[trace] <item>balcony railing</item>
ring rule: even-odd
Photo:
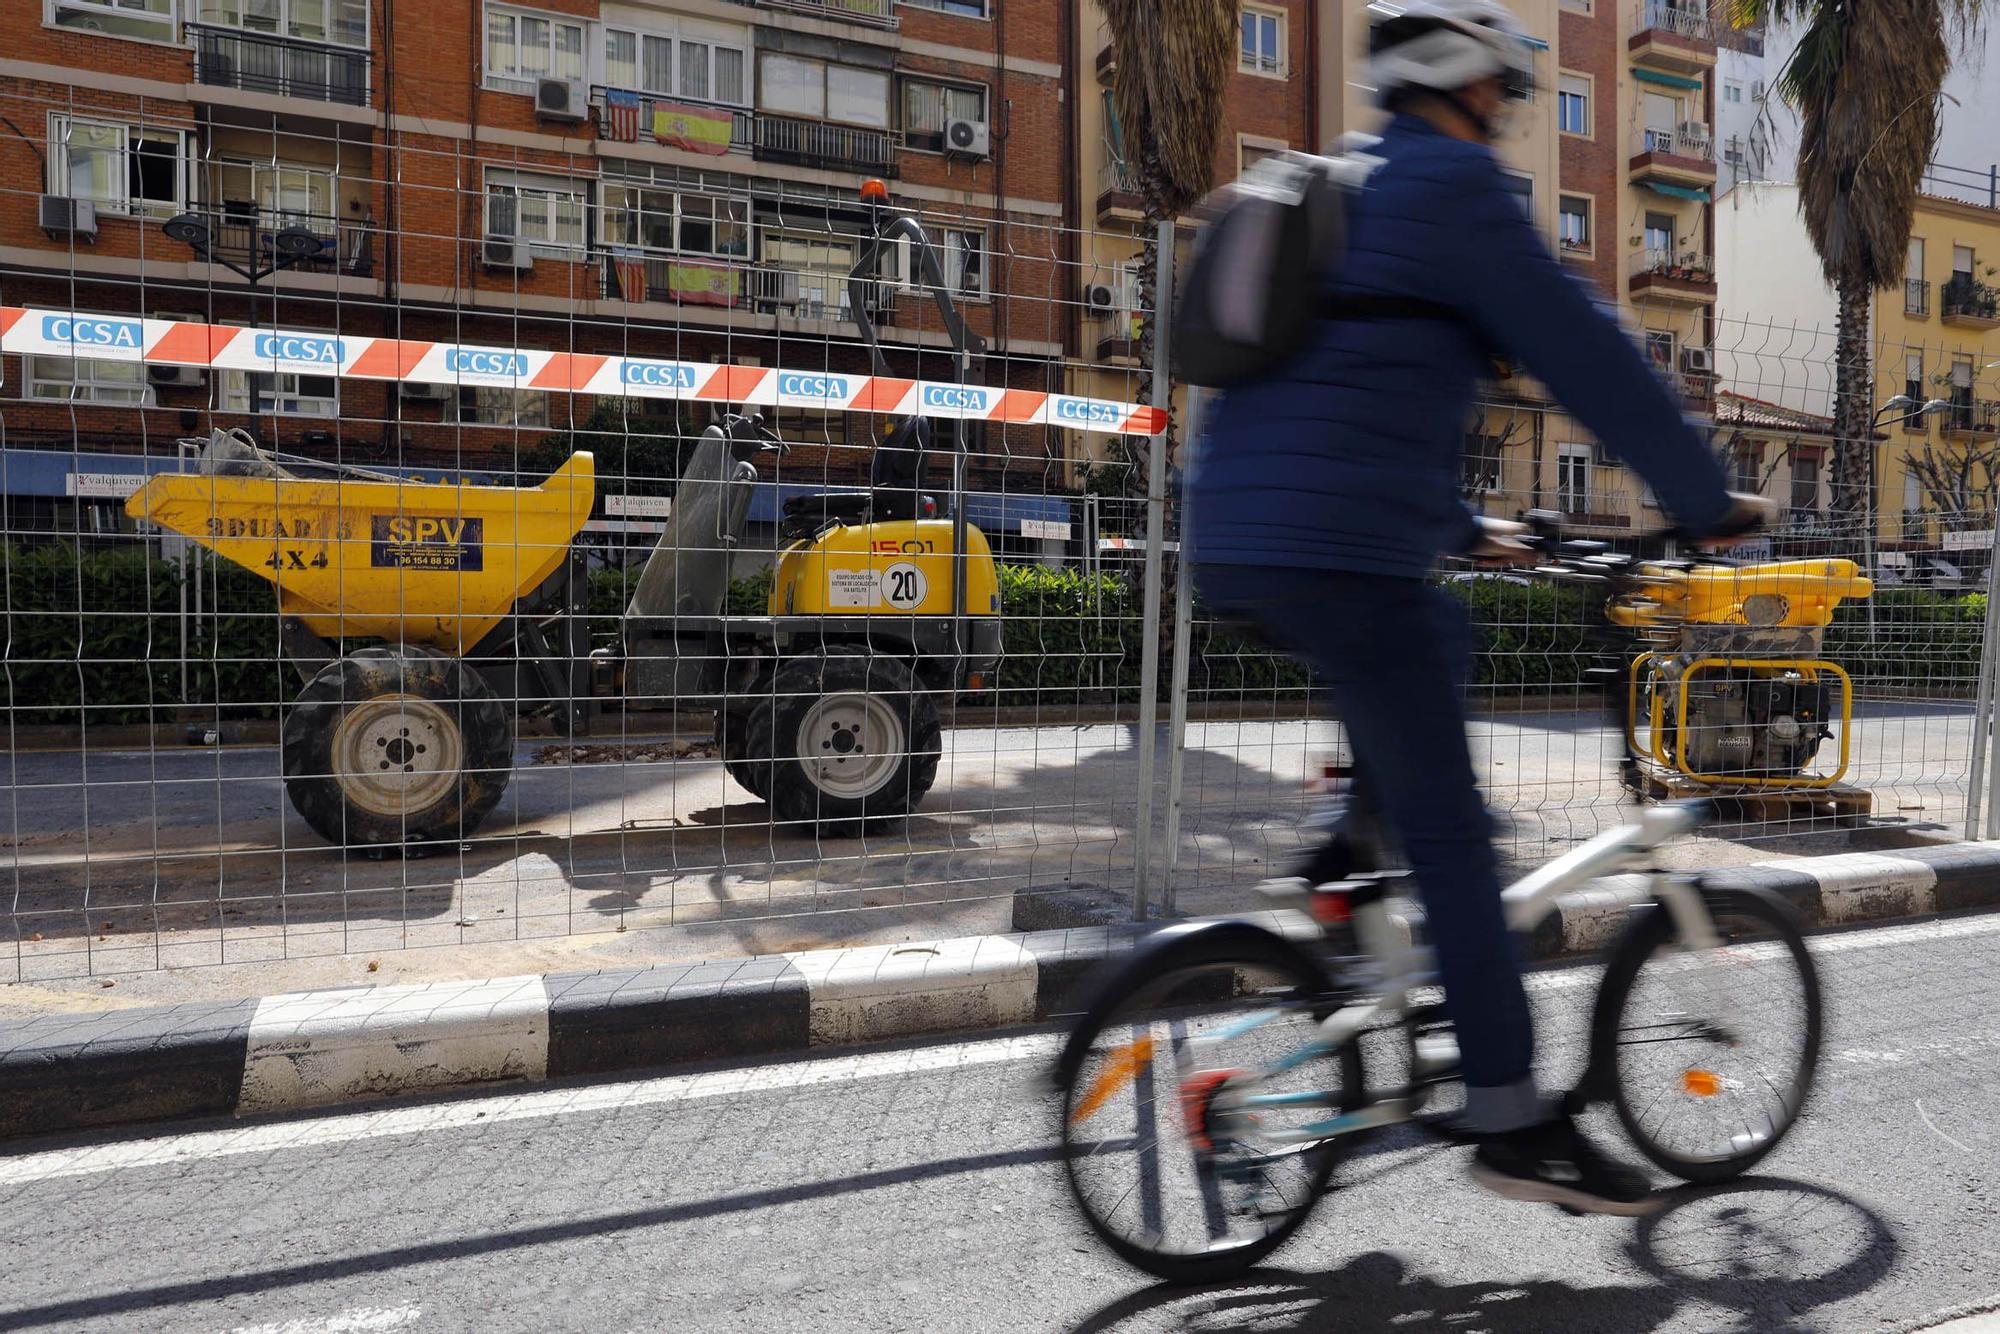
[[[756,274],[742,260],[717,257],[615,251],[602,257],[602,296],[634,302],[662,302],[722,309],[750,307]]]
[[[1647,249],[1633,253],[1627,262],[1633,292],[1652,291],[1670,296],[1676,293],[1695,299],[1714,296],[1716,289],[1715,265],[1711,258],[1698,252],[1661,249]]]
[[[815,166],[833,164],[866,170],[878,175],[895,175],[895,137],[888,131],[835,124],[829,122],[760,113],[754,119],[754,155],[759,159]]]
[[[1685,158],[1712,164],[1714,159],[1713,137],[1708,125],[1697,122],[1686,122],[1672,129],[1647,128],[1643,131],[1642,152]]]
[[[2000,434],[2000,401],[1959,397],[1952,400],[1950,407],[1941,415],[1946,431],[1970,434]]]
[[[1969,323],[2000,322],[2000,289],[1961,273],[1946,282],[1942,290],[1940,317],[1946,321],[1961,320]]]
[[[198,210],[209,224],[209,253],[217,258],[232,260],[245,266],[272,264],[279,255],[275,239],[283,229],[302,229],[320,238],[320,250],[285,266],[293,270],[369,277],[373,275],[374,227],[326,215],[264,210],[247,210],[223,204],[203,206]]]
[[[1901,540],[1909,543],[1928,544],[1930,540],[1930,513],[1922,510],[1904,510],[1901,515],[1900,528]]]
[[[186,26],[195,39],[195,82],[200,85],[229,88],[360,107],[370,105],[368,52],[359,50],[191,22]]]
[[[735,105],[682,98],[657,98],[647,94],[599,86],[593,87],[591,96],[600,140],[614,142],[636,142],[650,139],[663,145],[716,154],[725,151],[721,144],[685,132],[676,112],[695,112],[715,122],[718,140],[722,119],[730,120],[726,152],[751,153],[756,143],[756,114]],[[621,93],[622,107],[615,104],[608,94]],[[664,122],[655,112],[664,111],[668,114]]]
[[[1906,278],[1904,286],[1905,294],[1905,312],[1909,315],[1922,317],[1930,314],[1930,293],[1931,285],[1929,281],[1915,278]]]
[[[834,19],[877,27],[894,29],[900,24],[895,12],[895,0],[755,0],[758,7]]]
[[[1708,6],[1695,0],[1645,0],[1638,8],[1634,33],[1665,32],[1700,43],[1711,44],[1715,42],[1715,31]]]

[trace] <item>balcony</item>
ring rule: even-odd
[[[290,271],[339,274],[358,277],[373,277],[373,228],[356,222],[320,215],[255,209],[226,204],[206,205],[196,209],[209,223],[208,254],[219,261],[228,260],[249,268],[271,264],[277,257],[276,237],[283,228],[301,228],[320,238],[320,250],[286,266]]]
[[[1714,373],[1684,370],[1676,373],[1675,379],[1681,393],[1684,409],[1688,412],[1697,416],[1712,417],[1715,410],[1717,386],[1717,377]]]
[[[1711,305],[1717,297],[1717,284],[1713,262],[1709,257],[1692,251],[1683,252],[1649,249],[1632,254],[1629,264],[1629,292],[1634,299],[1644,295],[1662,300],[1691,305]]]
[[[1095,71],[1099,81],[1107,84],[1111,81],[1117,67],[1117,50],[1111,31],[1107,23],[1100,21],[1097,28],[1097,46],[1095,58]]]
[[[1135,171],[1125,162],[1117,157],[1108,156],[1100,166],[1096,212],[1099,225],[1115,222],[1133,223],[1144,221],[1144,204],[1139,192]]]
[[[1930,293],[1931,285],[1927,280],[1911,278],[1906,278],[1904,286],[1905,306],[1906,315],[1918,318],[1928,317],[1930,313]]]
[[[852,323],[850,293],[845,272],[770,268],[752,268],[745,271],[749,290],[743,303],[765,313],[786,315],[803,320],[835,320]],[[870,284],[863,299],[877,326],[893,323],[896,310],[896,287],[890,282]]]
[[[895,12],[895,0],[755,0],[757,7],[767,9],[894,30],[900,24]]]
[[[1968,273],[1957,273],[1943,286],[1940,313],[1941,323],[1984,330],[2000,327],[2000,288],[1976,280]]]
[[[757,275],[743,261],[700,256],[616,251],[603,257],[601,295],[606,298],[636,302],[655,302],[723,309],[750,307]]]
[[[1707,5],[1699,0],[1642,0],[1634,12],[1634,27],[1627,47],[1632,60],[1694,76],[1715,65],[1717,58],[1716,35]]]
[[[1972,437],[2000,435],[2000,401],[1954,396],[1951,406],[1941,416],[1943,430],[1949,436]]]
[[[893,177],[897,174],[894,137],[889,131],[836,124],[824,121],[760,113],[754,117],[753,155],[755,159],[838,170],[857,170],[874,176]]]
[[[191,23],[185,25],[195,41],[195,84],[264,93],[312,101],[362,107],[370,105],[369,56],[364,50],[248,32],[233,28]]]
[[[1622,502],[1620,497],[1586,493],[1558,492],[1558,502],[1561,512],[1560,527],[1565,530],[1607,530],[1626,531],[1634,527],[1631,515],[1616,512],[1609,507]]]
[[[668,99],[599,86],[592,89],[592,101],[600,142],[635,142],[650,139],[660,144],[702,154],[751,153],[755,145],[756,115],[747,109],[720,103],[703,103],[688,99]],[[608,95],[615,92],[627,95],[620,107]],[[722,137],[722,121],[729,121],[726,142]],[[655,112],[666,112],[664,120]]]
[[[1140,365],[1140,348],[1144,318],[1137,310],[1117,309],[1105,316],[1106,324],[1096,343],[1096,358],[1099,362],[1116,366],[1135,367]]]
[[[1685,188],[1706,188],[1713,185],[1717,175],[1712,136],[1708,126],[1700,122],[1685,122],[1673,129],[1645,129],[1642,133],[1640,152],[1629,160],[1629,172],[1634,183],[1654,182]]]

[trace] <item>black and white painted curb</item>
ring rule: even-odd
[[[221,1114],[249,1115],[509,1081],[537,1081],[769,1055],[931,1034],[1019,1027],[1071,1012],[1095,967],[1145,933],[1142,925],[1112,925],[615,970],[423,985],[334,989],[231,1002],[40,1018],[0,1027],[0,1137],[46,1134],[116,1123]],[[1818,927],[2000,905],[2000,844],[1955,844],[1889,854],[1853,853],[1718,869],[1704,875],[1716,888],[1756,885],[1778,892]],[[1612,877],[1566,899],[1528,944],[1537,960],[1594,951],[1608,943],[1646,887],[1643,876]],[[1312,933],[1303,915],[1286,912],[1249,915],[1288,934]],[[1421,938],[1421,917],[1413,913],[1407,926]]]

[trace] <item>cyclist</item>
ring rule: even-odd
[[[1630,337],[1556,262],[1491,151],[1506,110],[1533,89],[1533,50],[1515,16],[1492,0],[1416,0],[1404,7],[1371,6],[1369,77],[1391,118],[1371,153],[1383,160],[1351,205],[1345,256],[1328,298],[1398,298],[1327,318],[1275,374],[1232,389],[1218,400],[1194,478],[1191,535],[1199,585],[1211,606],[1247,618],[1326,679],[1371,795],[1397,836],[1420,889],[1468,1085],[1463,1127],[1478,1141],[1472,1175],[1498,1194],[1594,1212],[1637,1215],[1654,1206],[1643,1177],[1605,1157],[1536,1089],[1531,1029],[1517,948],[1504,923],[1492,829],[1472,771],[1460,692],[1470,647],[1463,613],[1425,578],[1440,554],[1503,561],[1522,552],[1514,526],[1481,521],[1458,498],[1458,453],[1477,382],[1498,353],[1515,358],[1646,481],[1684,532],[1725,536],[1755,527],[1762,503],[1728,495],[1719,465]]]

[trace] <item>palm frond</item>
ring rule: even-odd
[[[1237,10],[1231,0],[1102,0],[1118,55],[1113,98],[1130,153],[1142,163],[1141,180],[1157,198],[1147,200],[1163,217],[1181,214],[1208,191],[1213,179],[1215,148],[1223,124],[1223,97],[1235,48]]]

